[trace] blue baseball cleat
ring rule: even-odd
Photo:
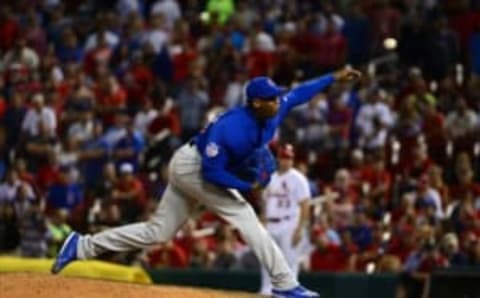
[[[317,293],[309,290],[300,285],[288,290],[282,290],[274,289],[272,290],[273,298],[320,298],[320,295]]]
[[[64,242],[59,252],[54,264],[51,269],[51,273],[55,274],[59,273],[61,270],[71,262],[77,259],[77,245],[80,235],[75,232],[71,232]]]

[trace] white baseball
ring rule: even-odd
[[[394,38],[386,38],[384,41],[384,47],[389,50],[392,50],[396,48],[397,46],[397,40]]]

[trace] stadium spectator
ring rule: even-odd
[[[48,233],[47,222],[45,215],[42,210],[42,207],[39,200],[32,200],[31,203],[25,211],[18,219],[18,225],[20,237],[20,254],[24,257],[38,257],[36,258],[46,257],[48,248],[47,243],[49,237]]]
[[[358,143],[361,148],[368,150],[377,149],[383,147],[386,143],[387,139],[388,129],[392,124],[392,114],[389,106],[382,101],[387,96],[383,90],[372,90],[367,96],[366,102],[361,106],[356,119],[355,124],[358,130],[359,136]]]
[[[18,176],[18,172],[14,169],[10,168],[6,175],[5,181],[0,184],[0,202],[5,203],[13,203],[18,193],[20,188],[25,187],[27,192],[29,196],[33,196],[33,190],[31,186],[26,182],[22,181]]]
[[[47,212],[55,212],[53,211],[60,208],[72,211],[76,208],[82,203],[84,199],[83,192],[81,185],[74,181],[71,174],[71,168],[67,166],[62,166],[60,169],[57,181],[53,182],[48,188],[46,198],[47,208]]]
[[[354,204],[358,199],[357,194],[352,188],[350,183],[350,179],[349,172],[345,169],[339,169],[336,173],[335,177],[335,181],[331,191],[338,192],[339,195],[340,196],[333,201],[329,201],[327,207],[327,212],[332,215],[332,220],[333,226],[337,229],[345,228],[346,227],[353,223],[354,211]]]
[[[46,135],[54,136],[56,131],[57,125],[57,119],[55,114],[53,110],[49,107],[45,105],[45,100],[43,94],[35,94],[32,98],[32,102],[33,106],[28,110],[23,121],[22,125],[22,129],[28,136],[33,137],[40,135],[39,129],[42,127],[46,130]]]
[[[180,111],[180,121],[182,129],[182,139],[187,140],[200,129],[203,123],[203,116],[205,113],[209,102],[209,98],[201,78],[191,77],[185,82],[185,87],[180,90],[177,100],[177,104]]]
[[[342,250],[340,246],[330,243],[325,235],[319,235],[314,241],[315,249],[310,256],[310,270],[315,272],[316,271],[320,271],[335,272],[347,270],[348,266],[348,262],[349,256],[347,251]]]
[[[143,150],[144,146],[144,141],[143,137],[140,132],[136,131],[134,127],[133,122],[129,118],[126,128],[126,132],[124,136],[119,139],[116,143],[113,148],[113,158],[115,159],[117,167],[127,163],[133,166],[134,171],[137,171],[139,168],[140,156]]]
[[[62,243],[68,236],[71,231],[70,226],[66,222],[68,215],[68,211],[59,209],[50,216],[47,224],[50,237],[48,244],[48,250],[47,257],[54,257],[57,255]]]
[[[120,165],[119,170],[119,177],[113,188],[111,196],[114,203],[119,206],[121,213],[121,217],[128,222],[132,222],[142,214],[147,206],[147,201],[148,197],[146,196],[142,182],[138,178],[134,176],[134,165],[125,162]]]
[[[148,267],[155,268],[185,268],[188,264],[186,255],[182,248],[176,245],[174,241],[169,241],[168,243],[160,245],[159,247],[151,251],[148,256]]]

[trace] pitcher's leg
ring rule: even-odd
[[[191,179],[191,183],[183,190],[187,191],[189,195],[197,195],[198,200],[205,205],[211,210],[223,218],[237,228],[243,238],[256,255],[260,262],[267,270],[271,278],[274,287],[280,289],[286,289],[295,287],[298,283],[290,270],[286,260],[278,247],[258,219],[252,207],[247,201],[236,199],[225,190],[211,184],[202,182],[196,183],[195,179]]]
[[[97,234],[83,236],[79,239],[77,247],[77,254],[79,259],[86,259],[95,257],[104,252],[111,251],[119,252],[136,249],[145,248],[154,244],[168,241],[172,238],[180,226],[188,218],[190,207],[186,198],[173,186],[169,184],[155,212],[149,221],[132,224],[112,229],[106,230]]]
[[[261,285],[260,289],[259,294],[266,295],[272,294],[271,293],[272,288],[270,276],[268,272],[264,266],[261,266],[261,272],[260,270],[261,276]]]
[[[267,270],[271,276],[272,284],[279,289],[285,289],[294,287],[298,284],[297,280],[292,274],[286,261],[282,253],[270,236],[266,230],[259,221],[252,207],[246,202],[240,205],[234,204],[223,204],[219,206],[209,206],[219,215],[229,222],[238,229],[243,238],[255,253],[260,262]],[[228,197],[223,200],[233,200]]]
[[[260,294],[266,295],[270,295],[272,290],[272,282],[270,276],[268,272],[264,266],[261,266],[261,283]],[[271,236],[277,245],[279,245],[278,236],[270,233]]]

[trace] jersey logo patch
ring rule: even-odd
[[[218,155],[219,151],[218,145],[216,143],[212,142],[208,143],[205,149],[205,152],[208,157],[212,158]]]

